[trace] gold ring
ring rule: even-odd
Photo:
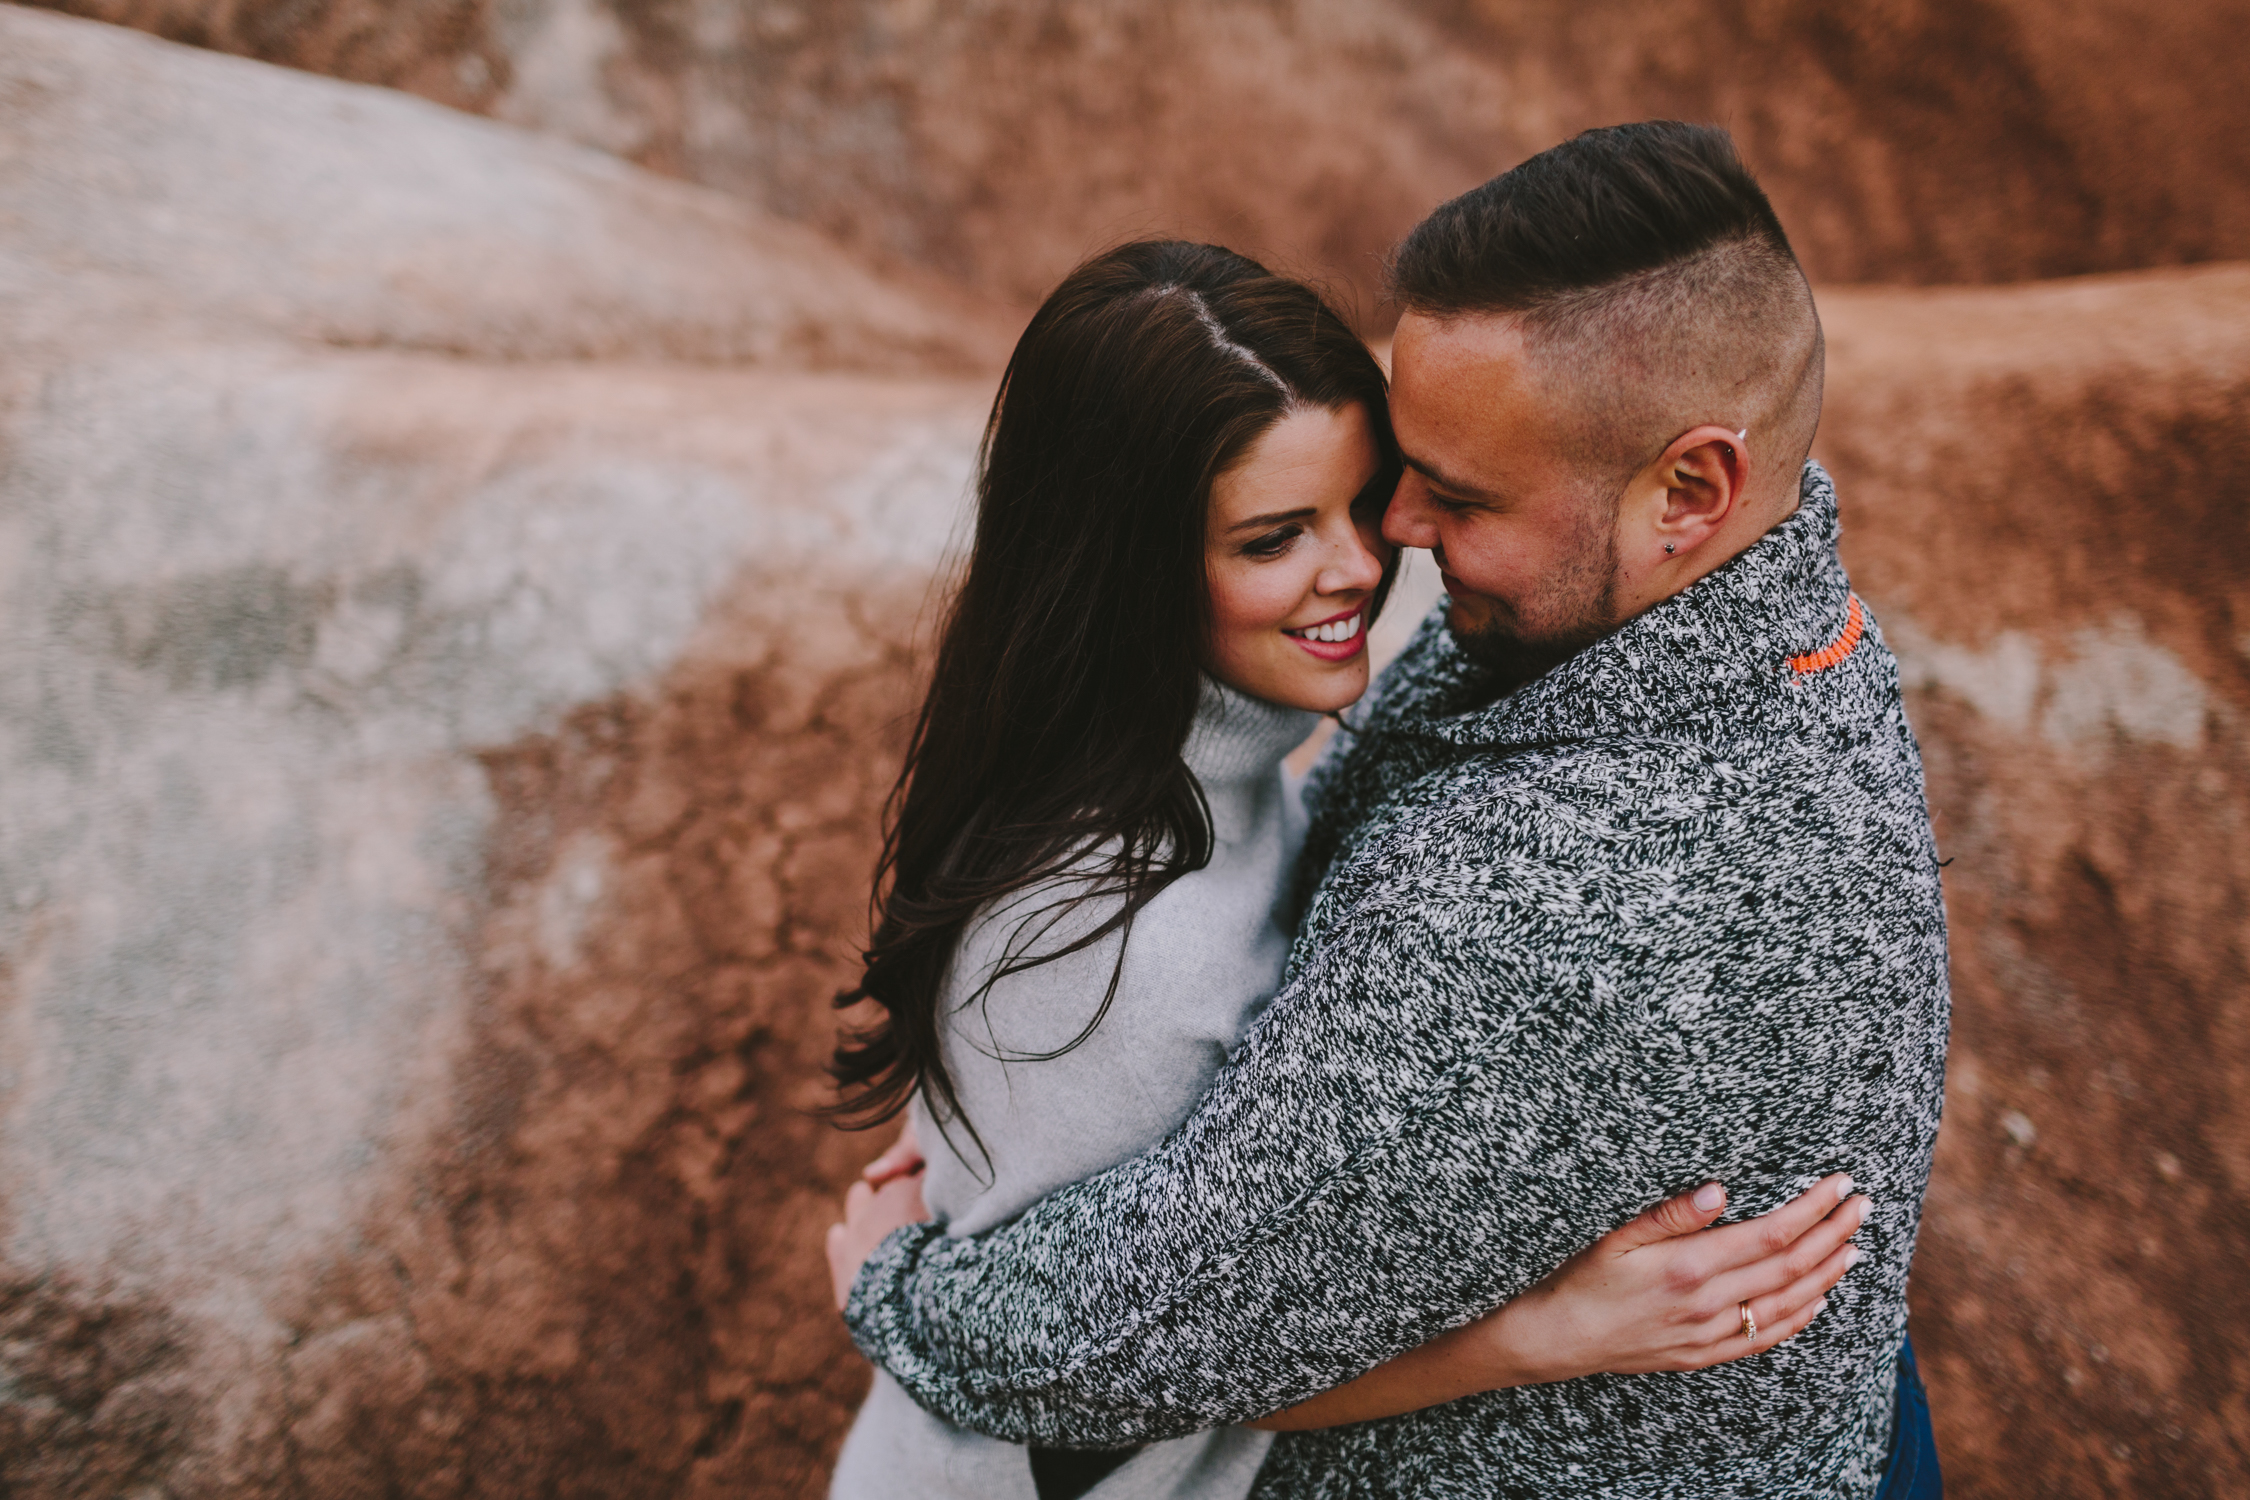
[[[1743,1302],[1738,1305],[1741,1318],[1741,1331],[1746,1340],[1755,1343],[1758,1337],[1756,1321],[1747,1303]]]

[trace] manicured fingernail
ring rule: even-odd
[[[1847,1247],[1845,1257],[1847,1269],[1859,1263],[1863,1258],[1863,1252],[1857,1245]]]
[[[1815,1316],[1827,1307],[1829,1299],[1825,1294],[1817,1300],[1814,1310]]]
[[[1854,1181],[1847,1175],[1841,1179],[1836,1190],[1838,1202],[1842,1202],[1849,1198],[1854,1188]]]
[[[1692,1200],[1698,1210],[1708,1212],[1719,1208],[1724,1204],[1726,1195],[1723,1187],[1716,1183],[1710,1183],[1699,1189]]]

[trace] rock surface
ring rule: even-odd
[[[29,1497],[811,1496],[864,1379],[829,1310],[817,1232],[868,1143],[808,1115],[863,910],[877,810],[912,702],[930,582],[947,546],[1006,329],[963,295],[883,276],[811,234],[579,150],[398,98],[0,4],[0,1136],[0,1494]],[[2250,1308],[2232,1249],[2250,1235],[2250,741],[2250,266],[1977,290],[1827,291],[1831,403],[1820,446],[1844,493],[1848,561],[1907,664],[1948,869],[1958,995],[1956,1065],[1913,1296],[1955,1494],[2232,1496],[2250,1485]],[[341,3],[299,12],[337,58],[421,55]]]
[[[861,1144],[811,1119],[831,995],[861,916],[874,810],[911,682],[913,626],[957,507],[990,388],[920,374],[804,373],[806,362],[952,368],[989,346],[990,325],[857,269],[846,254],[693,189],[422,103],[0,6],[0,631],[0,1493],[24,1497],[808,1493],[862,1379],[826,1301],[815,1235]]]
[[[1962,1495],[2230,1496],[2250,1489],[2250,1298],[2239,1251],[2250,1231],[2250,266],[2006,289],[1827,296],[1831,392],[1820,447],[1838,476],[1853,578],[1902,649],[1946,870],[1957,1008],[1946,1112],[1911,1296],[1951,1491]]]
[[[118,28],[75,26],[10,5],[0,68],[9,131],[0,161],[0,228],[12,279],[1,289],[30,321],[11,336],[80,338],[89,312],[136,338],[168,324],[188,338],[266,332],[338,346],[416,349],[494,359],[659,359],[891,371],[984,370],[1005,360],[1014,324],[943,286],[878,277],[818,234],[768,218],[719,193],[657,178],[590,150],[474,119],[386,89],[344,88],[288,71],[205,54],[189,67],[180,51]]]
[[[66,9],[265,59],[402,88],[572,137],[665,172],[721,187],[895,260],[931,266],[1017,302],[1032,299],[1099,243],[1153,229],[1216,238],[1369,289],[1377,257],[1430,206],[1578,128],[1656,115],[1723,120],[1739,133],[1817,278],[1829,281],[2002,281],[2250,255],[2250,100],[2234,81],[2250,0],[1868,0],[1845,8],[1810,0],[1175,0],[1119,5],[1073,0],[843,0],[819,4],[739,0],[59,0]]]

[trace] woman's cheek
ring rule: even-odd
[[[1208,569],[1210,610],[1208,648],[1211,666],[1223,666],[1239,655],[1241,630],[1240,617],[1239,585],[1233,558],[1219,558]]]
[[[1289,619],[1289,603],[1277,602],[1268,583],[1237,563],[1214,573],[1212,606],[1213,648],[1217,661],[1243,667],[1253,666],[1270,641],[1266,638]]]
[[[1244,635],[1284,623],[1287,617],[1285,605],[1277,612],[1271,580],[1259,576],[1260,571],[1236,561],[1218,575],[1214,583],[1213,618],[1223,630]]]
[[[1246,665],[1255,661],[1259,655],[1269,628],[1252,612],[1237,609],[1218,617],[1219,653],[1223,659]]]

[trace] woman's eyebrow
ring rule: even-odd
[[[1307,518],[1316,514],[1316,507],[1301,507],[1293,510],[1259,515],[1230,524],[1227,530],[1231,532],[1272,525],[1285,521]]]

